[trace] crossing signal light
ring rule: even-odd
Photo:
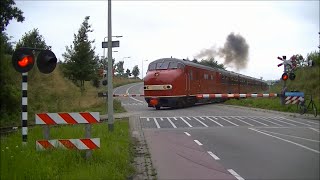
[[[32,50],[24,48],[19,48],[21,49],[16,50],[13,55],[12,58],[13,68],[14,66],[15,70],[21,73],[24,73],[29,71],[33,68],[35,60]]]
[[[290,80],[294,80],[296,76],[295,75],[292,71],[289,75]]]
[[[40,51],[40,52],[37,58],[37,65],[40,72],[47,74],[51,73],[55,68],[56,67],[57,59],[55,55],[52,51],[48,50],[42,50],[30,48],[19,48],[13,53],[12,60],[13,66],[15,70],[21,73],[24,73],[30,71],[33,67],[35,62],[35,58],[33,52],[31,51],[35,50]]]
[[[287,73],[283,73],[281,79],[285,81],[289,78],[288,74]]]
[[[37,64],[39,71],[45,74],[49,74],[50,73],[55,69],[57,61],[57,59],[55,55],[52,51],[48,50],[42,50],[39,54],[37,58]]]

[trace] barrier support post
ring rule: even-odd
[[[90,139],[91,137],[91,124],[85,124],[85,138],[86,138]],[[92,154],[92,150],[88,149],[90,150],[86,150],[86,159],[89,160],[87,159],[91,158]]]

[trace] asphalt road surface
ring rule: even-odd
[[[271,111],[263,111],[254,109],[216,104],[197,105],[189,108],[178,109],[164,108],[160,110],[148,107],[143,97],[120,97],[121,103],[128,111],[136,114],[137,120],[141,125],[150,150],[153,164],[157,172],[158,179],[273,179],[319,179],[319,120],[313,120],[300,117],[293,117],[283,113]],[[123,86],[115,89],[115,94],[143,94],[143,83],[136,83]]]

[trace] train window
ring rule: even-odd
[[[189,73],[190,77],[190,80],[193,80],[193,74],[191,69]]]
[[[211,75],[211,80],[213,80],[213,75]]]
[[[169,63],[170,62],[161,62],[163,63],[159,62],[161,63],[157,63],[156,68],[158,70],[163,70],[168,69]]]
[[[169,69],[177,69],[178,67],[178,66],[177,62],[170,62],[168,70]]]
[[[148,68],[149,71],[155,70],[156,66],[156,64],[155,63],[151,63]]]
[[[208,74],[204,74],[204,79],[207,80],[208,80],[208,76],[209,78]]]

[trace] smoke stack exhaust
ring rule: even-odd
[[[223,47],[222,48],[218,48],[212,47],[209,49],[205,49],[201,51],[197,56],[196,54],[196,58],[201,58],[205,57],[210,58],[218,56],[222,58],[224,58],[224,65],[227,65],[235,67],[237,71],[238,70],[246,68],[248,61],[249,50],[249,46],[246,41],[242,36],[238,34],[236,35],[232,32],[227,36],[226,41]]]

